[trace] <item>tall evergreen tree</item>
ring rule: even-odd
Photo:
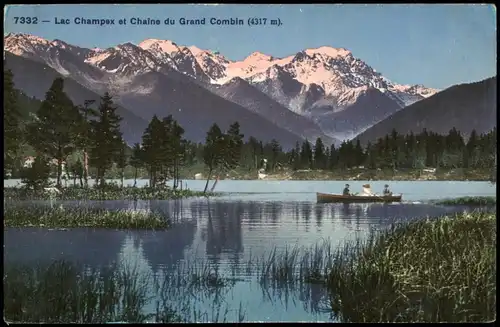
[[[231,124],[226,134],[223,136],[225,145],[224,150],[223,160],[224,164],[222,168],[223,168],[225,172],[235,169],[239,164],[241,156],[241,147],[242,149],[244,135],[240,133],[240,126],[238,122],[233,122],[235,123]]]
[[[78,130],[77,137],[77,147],[83,151],[83,179],[86,187],[88,187],[88,179],[89,157],[88,159],[89,149],[92,141],[91,136],[93,134],[91,120],[98,116],[98,111],[90,107],[95,103],[95,100],[85,100],[83,106],[77,106],[80,113],[80,120],[77,129]]]
[[[90,162],[97,170],[96,180],[98,185],[102,187],[105,183],[104,177],[107,170],[111,168],[115,157],[119,155],[122,143],[122,134],[120,130],[120,123],[122,119],[117,113],[117,109],[114,105],[112,98],[107,91],[101,98],[101,101],[97,113],[97,119],[92,121],[93,134],[91,140]]]
[[[116,164],[119,171],[121,186],[122,189],[124,185],[124,170],[128,163],[127,152],[127,147],[126,143],[122,141],[120,145],[119,146],[118,155],[116,160]]]
[[[204,192],[206,193],[212,173],[218,169],[223,163],[224,159],[224,149],[225,143],[224,136],[218,125],[214,123],[210,128],[207,133],[203,156],[204,162],[209,170],[205,187]]]
[[[174,186],[175,190],[178,186],[180,178],[180,167],[184,164],[186,151],[186,140],[183,139],[184,130],[174,119],[171,124],[169,139],[170,140],[169,145],[170,146],[173,159],[173,168]]]
[[[255,138],[251,136],[250,135],[248,142],[250,147],[252,151],[253,164],[252,168],[257,169],[258,169],[259,147],[259,141]]]
[[[365,159],[364,151],[362,147],[359,138],[358,140],[357,138],[356,143],[354,150],[354,165],[359,166],[363,164]]]
[[[41,191],[45,187],[49,186],[50,184],[49,180],[50,172],[49,160],[43,154],[36,157],[31,167],[26,167],[21,170],[21,178],[22,182],[28,189],[32,189],[36,191]]]
[[[14,161],[17,157],[18,150],[22,141],[21,121],[21,115],[18,104],[18,93],[14,86],[12,70],[4,70],[4,98],[3,102],[4,112],[4,169],[12,169],[14,165]]]
[[[76,137],[75,135],[80,119],[78,111],[64,91],[64,80],[61,78],[56,78],[45,96],[45,98],[36,114],[37,118],[35,121],[28,125],[27,132],[30,144],[39,155],[43,154],[50,158],[57,159],[57,187],[61,186],[62,165],[67,157],[76,147]]]
[[[293,170],[297,170],[301,169],[302,165],[301,152],[301,147],[299,142],[297,141],[295,145],[294,152],[293,166]]]
[[[83,179],[84,175],[84,166],[79,157],[76,162],[70,166],[69,167],[73,176],[74,183],[72,184],[76,185],[76,179],[78,178],[80,182],[80,186],[83,187],[84,185]]]
[[[130,164],[134,169],[134,182],[133,187],[136,187],[137,183],[138,171],[144,164],[143,151],[140,144],[136,142],[133,146],[132,151],[132,155],[130,159]]]
[[[325,148],[323,143],[320,137],[318,137],[315,144],[314,149],[314,168],[317,169],[325,169]]]
[[[337,149],[336,149],[334,144],[333,143],[330,147],[329,168],[330,169],[332,170],[338,166],[338,158]]]
[[[163,150],[164,146],[164,126],[155,114],[152,118],[142,136],[143,161],[149,171],[150,183],[149,183],[151,187],[156,187],[157,175],[160,174],[161,168],[165,161],[165,155]]]
[[[279,156],[282,151],[281,147],[279,143],[276,139],[272,139],[270,144],[271,148],[272,156],[272,161],[270,167],[271,171],[275,171],[278,161]]]
[[[306,168],[308,169],[312,168],[313,158],[313,154],[311,146],[308,140],[307,139],[303,142],[300,154],[302,168]]]

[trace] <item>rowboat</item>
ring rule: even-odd
[[[402,194],[397,195],[383,196],[374,195],[374,196],[350,195],[331,194],[321,193],[317,193],[317,203],[356,203],[379,202],[400,202],[402,199]]]

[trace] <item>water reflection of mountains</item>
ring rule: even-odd
[[[417,204],[319,204],[308,202],[264,202],[230,201],[198,199],[193,200],[159,201],[113,201],[93,202],[92,206],[103,206],[110,209],[148,210],[162,212],[174,221],[172,229],[165,231],[121,231],[97,229],[76,229],[65,231],[49,231],[35,228],[9,229],[5,231],[5,260],[26,262],[45,261],[60,258],[68,258],[91,265],[102,265],[115,261],[127,242],[132,243],[134,249],[142,253],[154,271],[160,266],[171,266],[185,258],[185,249],[191,247],[196,237],[196,230],[202,226],[199,235],[206,245],[205,254],[207,258],[218,261],[223,254],[238,261],[245,249],[244,235],[246,230],[265,227],[264,231],[275,229],[280,225],[299,223],[308,226],[316,226],[319,230],[326,222],[330,224],[341,224],[349,229],[362,229],[369,226],[381,227],[390,224],[396,219],[415,218],[429,216],[436,216],[461,210],[456,208]]]

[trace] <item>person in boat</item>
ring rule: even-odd
[[[392,194],[392,193],[389,188],[389,185],[385,184],[387,185],[384,185],[383,194],[385,196],[391,196]]]
[[[344,196],[348,196],[351,195],[350,192],[349,188],[349,184],[345,184],[345,189],[344,187],[343,194]]]
[[[376,195],[372,192],[370,184],[365,184],[363,185],[362,186],[362,194],[360,195],[365,196],[374,196]]]

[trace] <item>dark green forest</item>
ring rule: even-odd
[[[56,78],[42,101],[29,98],[16,89],[11,71],[4,71],[4,177],[8,170],[13,177],[17,174],[26,180],[36,180],[35,176],[40,176],[42,180],[50,174],[49,160],[57,161],[56,169],[57,185],[61,185],[63,163],[69,174],[83,186],[87,185],[88,177],[93,176],[101,187],[111,170],[122,178],[130,171],[135,179],[145,177],[149,178],[151,188],[163,186],[167,180],[174,180],[174,188],[178,187],[186,167],[194,167],[208,177],[223,176],[234,170],[255,172],[263,166],[263,159],[267,159],[266,172],[271,173],[283,170],[342,170],[361,166],[367,169],[421,169],[428,167],[452,169],[456,168],[485,169],[496,168],[496,128],[489,133],[478,135],[474,130],[466,140],[459,131],[453,129],[446,135],[439,135],[425,130],[419,134],[400,135],[394,131],[384,137],[362,146],[358,140],[346,141],[338,146],[325,146],[321,139],[307,140],[291,149],[283,149],[277,140],[263,142],[249,135],[242,135],[238,121],[224,129],[214,123],[207,132],[204,144],[185,140],[183,127],[170,115],[163,117],[154,116],[143,134],[140,144],[127,145],[120,130],[121,117],[117,113],[111,96],[107,93],[101,97],[100,104],[89,100],[82,104],[74,104],[64,91],[64,79]],[[28,147],[38,158],[30,169],[21,168]],[[76,153],[80,153],[76,160],[67,160]],[[88,162],[88,172],[84,162]]]

